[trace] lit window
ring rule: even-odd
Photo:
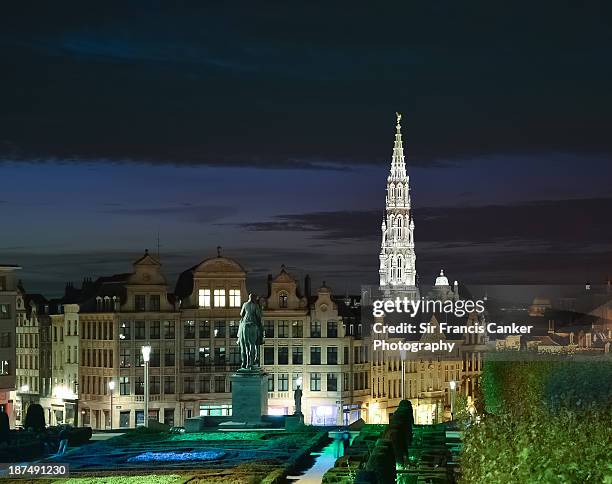
[[[225,307],[226,303],[225,298],[225,289],[215,289],[214,292],[214,306],[217,307]]]
[[[210,289],[200,289],[199,292],[199,307],[210,307],[211,305],[211,294]]]
[[[229,292],[229,306],[232,307],[240,307],[241,303],[240,290],[238,289],[230,289]]]
[[[321,373],[311,373],[310,376],[310,390],[313,391],[321,391]]]

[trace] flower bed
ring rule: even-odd
[[[222,451],[192,451],[188,452],[147,452],[131,457],[126,461],[131,462],[171,462],[194,461],[206,461],[217,460],[225,456],[227,454]]]

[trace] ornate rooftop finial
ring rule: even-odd
[[[396,112],[397,124],[398,128],[400,126],[401,118],[402,118],[402,114],[398,112]]]
[[[217,246],[217,257],[221,257],[221,252],[222,248],[221,246]]]

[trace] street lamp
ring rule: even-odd
[[[151,350],[151,346],[148,344],[141,348],[144,364],[144,422],[144,426],[148,428],[148,417],[149,395],[149,365]]]
[[[110,392],[110,430],[112,430],[112,426],[113,424],[112,420],[113,404],[113,395],[115,387],[115,382],[114,380],[110,380],[108,384],[108,385]]]
[[[20,387],[21,396],[22,408],[22,421],[24,421],[25,417],[26,405],[23,403],[25,403],[23,394],[28,393],[30,388],[28,384],[25,384]],[[28,397],[28,406],[29,404],[29,395]]]
[[[454,406],[455,394],[457,382],[453,380],[449,382],[449,385],[451,393],[450,397],[451,411],[451,420],[455,419],[454,418]]]
[[[406,387],[405,380],[405,366],[406,354],[406,350],[400,350],[401,364],[401,399],[405,401],[405,385]]]

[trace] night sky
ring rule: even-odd
[[[450,1],[383,3],[367,8],[349,3],[322,8],[278,2],[216,2],[210,7],[167,8],[163,2],[104,2],[95,7],[59,2],[13,2],[0,8],[0,263],[22,264],[21,276],[28,291],[61,294],[65,282],[126,271],[146,247],[156,253],[159,232],[162,264],[172,287],[177,273],[216,253],[217,245],[248,268],[251,287],[260,290],[267,274],[286,264],[296,276],[313,275],[315,286],[325,279],[339,294],[377,280],[380,227],[397,110],[404,114],[402,123],[415,219],[417,267],[422,282],[432,282],[440,268],[463,283],[553,283],[603,281],[612,270],[610,214],[612,210],[612,5],[605,2],[460,2]]]

